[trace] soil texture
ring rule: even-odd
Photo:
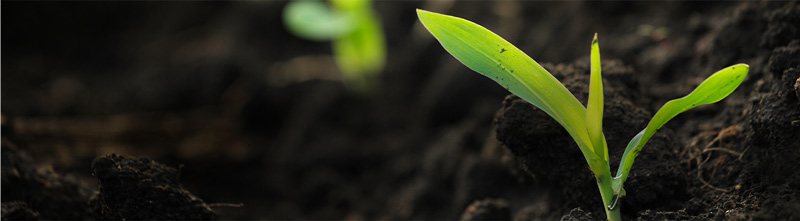
[[[125,219],[392,220],[603,220],[605,216],[596,183],[578,148],[564,129],[544,112],[462,65],[442,48],[416,19],[415,8],[458,16],[479,23],[519,47],[562,82],[582,103],[588,99],[590,37],[598,33],[602,62],[605,100],[603,126],[614,171],[629,140],[646,126],[653,114],[667,101],[684,96],[717,70],[742,62],[751,67],[743,84],[724,100],[682,113],[661,128],[642,150],[625,185],[627,195],[619,201],[624,220],[800,220],[800,1],[684,2],[610,2],[446,1],[374,1],[386,35],[388,59],[373,94],[356,93],[344,87],[329,42],[308,41],[289,34],[283,26],[282,11],[287,1],[258,2],[3,2],[2,131],[2,219],[88,220]]]

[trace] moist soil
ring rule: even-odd
[[[684,96],[716,71],[739,62],[751,65],[748,76],[736,91],[718,103],[697,107],[674,118],[655,134],[638,156],[625,187],[627,194],[620,202],[623,220],[703,220],[800,219],[800,4],[796,1],[762,2],[646,2],[380,1],[373,3],[384,25],[388,49],[387,66],[378,79],[381,88],[369,94],[354,92],[343,86],[328,42],[313,42],[293,37],[282,25],[281,12],[285,2],[3,2],[2,122],[2,219],[160,219],[529,220],[597,220],[605,218],[595,181],[578,148],[565,130],[540,110],[463,66],[445,51],[418,22],[414,9],[420,8],[465,18],[487,27],[519,47],[558,78],[582,103],[587,100],[590,37],[598,32],[602,58],[605,101],[604,129],[614,170],[628,141],[646,126],[651,116],[667,101]]]

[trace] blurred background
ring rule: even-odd
[[[546,189],[536,188],[530,177],[519,171],[494,136],[492,120],[508,91],[463,66],[445,52],[417,20],[415,9],[419,8],[466,18],[486,27],[513,43],[540,63],[557,64],[588,58],[592,34],[599,33],[603,58],[622,60],[637,72],[653,76],[642,81],[674,82],[671,73],[726,66],[733,60],[722,57],[692,57],[713,49],[707,41],[699,41],[725,19],[723,12],[735,7],[735,2],[650,2],[378,1],[373,3],[386,37],[387,63],[378,78],[379,89],[367,95],[347,91],[332,54],[331,43],[305,40],[288,33],[281,18],[286,1],[218,2],[90,2],[8,1],[2,3],[2,135],[28,151],[40,166],[51,166],[55,172],[76,175],[88,186],[96,185],[89,170],[93,158],[111,153],[145,156],[175,168],[182,164],[181,179],[184,187],[208,203],[244,203],[242,207],[214,207],[223,219],[456,219],[473,200],[494,197],[510,198],[512,212],[544,200]],[[543,217],[559,218],[561,214],[550,214],[546,205],[531,208]],[[658,96],[666,98],[681,91]]]

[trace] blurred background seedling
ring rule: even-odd
[[[316,0],[295,0],[288,3],[283,12],[283,18],[285,26],[293,35],[312,41],[332,41],[333,54],[339,69],[343,76],[343,82],[350,90],[360,93],[370,93],[377,88],[379,74],[384,68],[386,56],[385,38],[380,21],[374,11],[370,0],[332,0],[327,3]]]

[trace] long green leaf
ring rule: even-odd
[[[719,101],[731,94],[742,82],[746,76],[750,67],[746,64],[736,64],[718,71],[703,82],[692,92],[687,96],[667,102],[655,115],[648,124],[646,128],[638,134],[631,140],[623,154],[614,182],[614,188],[616,193],[620,193],[623,184],[627,178],[633,163],[639,152],[656,131],[666,123],[677,115],[683,112],[700,105],[714,103]]]
[[[572,94],[553,76],[526,54],[499,36],[479,25],[464,19],[417,9],[418,17],[423,24],[448,52],[469,68],[495,81],[516,95],[540,108],[564,127],[578,144],[587,160],[599,157],[594,152],[585,126],[586,110]]]
[[[590,138],[593,144],[594,152],[601,156],[604,160],[608,161],[608,157],[607,148],[604,137],[602,124],[604,104],[603,91],[603,87],[601,75],[601,70],[599,48],[597,37],[597,33],[595,33],[591,48],[591,54],[590,59],[591,63],[590,74],[590,87],[587,105],[586,119],[588,132]]]

